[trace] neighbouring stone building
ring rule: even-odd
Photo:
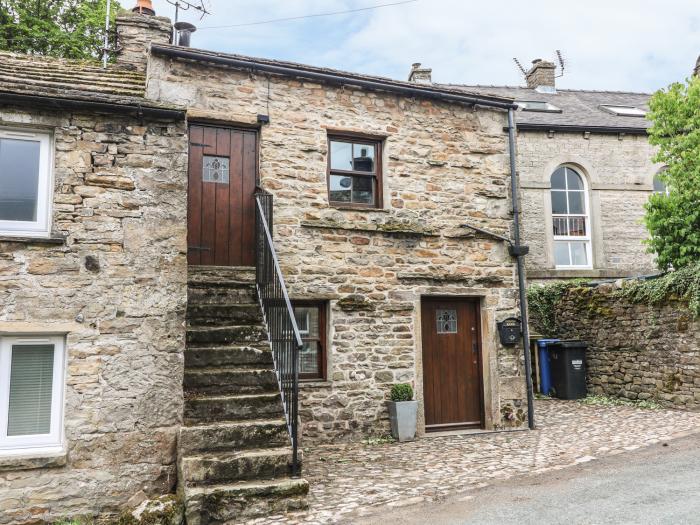
[[[590,392],[634,400],[651,400],[670,407],[680,407],[695,410],[700,409],[700,320],[692,314],[686,301],[670,298],[664,299],[653,305],[631,301],[620,293],[620,281],[596,286],[573,287],[567,290],[556,304],[555,324],[556,336],[566,339],[580,339],[589,343],[586,358],[588,387]]]
[[[663,167],[653,163],[654,148],[647,142],[646,131],[650,123],[645,117],[650,94],[607,91],[558,89],[555,84],[555,64],[536,59],[526,75],[526,86],[463,86],[468,91],[498,95],[514,99],[520,107],[516,114],[518,152],[517,157],[523,215],[523,242],[531,247],[527,260],[529,281],[572,278],[615,278],[655,273],[654,257],[647,252],[644,243],[647,233],[642,221],[645,203],[652,192],[666,190],[656,176]]]
[[[504,242],[463,227],[465,222],[500,235],[513,235],[506,115],[511,99],[295,64],[170,46],[168,19],[129,12],[118,18],[121,53],[107,70],[83,63],[3,54],[0,69],[0,181],[9,191],[0,195],[0,375],[0,487],[0,525],[15,524],[97,512],[115,512],[178,486],[190,525],[223,522],[303,506],[308,485],[289,474],[296,449],[286,382],[279,389],[276,375],[286,373],[282,355],[269,350],[293,331],[291,318],[269,306],[266,269],[256,276],[251,267],[273,268],[262,219],[267,220],[303,343],[299,365],[301,440],[342,440],[389,432],[385,401],[393,383],[411,383],[419,403],[418,433],[455,428],[523,428],[526,408],[521,346],[500,344],[496,322],[519,314],[515,265]]]

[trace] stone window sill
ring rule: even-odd
[[[39,237],[17,236],[13,236],[5,234],[0,234],[0,242],[8,242],[30,244],[43,244],[60,245],[65,244],[66,238],[60,235],[52,235],[48,237]]]
[[[23,455],[2,455],[0,451],[0,472],[26,470],[44,468],[58,468],[67,465],[67,451],[61,450],[52,452],[48,451],[44,452],[37,451]]]
[[[383,208],[378,208],[366,206],[347,206],[331,204],[329,208],[342,211],[365,212],[369,212],[390,213],[391,210]]]
[[[527,270],[527,279],[553,279],[576,278],[609,279],[616,279],[630,277],[637,275],[632,271],[628,271],[613,269],[583,269],[579,270],[571,269],[545,269]]]

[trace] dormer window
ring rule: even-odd
[[[548,102],[544,101],[516,101],[516,103],[522,111],[542,112],[557,113],[561,113],[562,111],[560,108]]]
[[[646,111],[642,109],[632,106],[603,105],[599,105],[600,109],[612,114],[619,116],[632,117],[646,117]]]

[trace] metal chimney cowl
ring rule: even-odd
[[[137,5],[131,11],[141,14],[151,16],[155,16],[155,10],[153,9],[152,0],[137,0]]]

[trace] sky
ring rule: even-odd
[[[180,19],[194,23],[199,29],[192,37],[191,47],[289,61],[405,80],[413,62],[419,62],[433,70],[433,82],[498,85],[521,85],[525,80],[512,59],[517,58],[527,70],[533,59],[540,58],[556,62],[556,50],[561,50],[565,65],[562,77],[557,79],[558,88],[651,92],[688,77],[700,52],[700,0],[441,0],[422,0],[353,13],[231,28],[213,27],[361,8],[395,2],[399,0],[202,0],[212,13],[200,21],[198,12],[191,9],[180,14]],[[152,0],[157,14],[174,18],[174,7],[165,0]],[[134,0],[120,0],[123,6],[130,7]]]

